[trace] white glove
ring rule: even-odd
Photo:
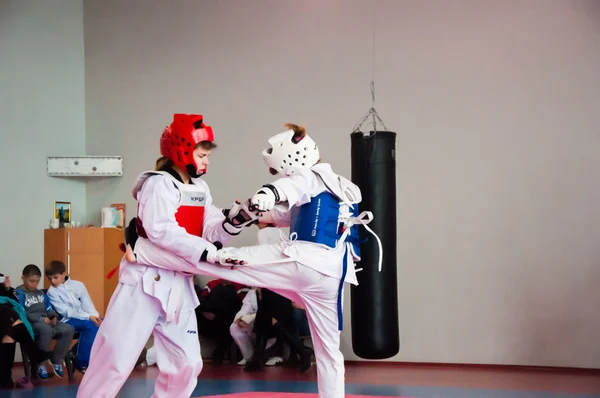
[[[200,261],[204,262],[208,262],[212,264],[214,264],[217,260],[217,252],[220,250],[214,245],[209,243],[206,247],[200,258]]]
[[[252,211],[248,208],[251,206],[249,200],[248,200],[242,204],[239,200],[232,205],[231,209],[227,209],[223,211],[226,217],[223,223],[223,229],[231,235],[238,235],[244,227],[251,225],[258,222],[259,214],[257,211]]]
[[[255,206],[258,210],[262,212],[272,210],[275,206],[280,200],[280,196],[278,191],[273,185],[267,184],[260,189],[256,193],[250,200],[251,204]]]
[[[209,245],[205,250],[200,259],[200,261],[204,261],[208,262],[212,264],[229,265],[244,265],[247,263],[245,261],[235,258],[229,254],[227,249],[217,249],[217,247],[213,245]]]

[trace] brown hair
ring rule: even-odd
[[[201,147],[206,150],[212,150],[216,148],[217,148],[217,144],[213,142],[206,140],[204,141],[202,141],[197,144],[196,145],[194,149],[196,149],[199,147]]]
[[[290,123],[287,123],[283,125],[285,128],[290,129],[294,131],[294,135],[292,139],[294,143],[297,143],[301,141],[306,135],[306,129],[305,127]]]
[[[156,160],[155,167],[155,171],[159,171],[167,168],[171,168],[174,166],[174,162],[166,157],[162,156]],[[217,144],[210,141],[206,140],[198,143],[194,148],[194,150],[201,147],[206,150],[212,150],[216,148]]]
[[[56,260],[53,260],[48,263],[45,267],[44,271],[46,276],[48,277],[64,273],[66,272],[66,267],[64,263],[60,261]]]
[[[166,157],[162,156],[156,160],[155,169],[155,171],[159,171],[164,169],[165,168],[170,168],[173,166],[173,162],[169,159]]]

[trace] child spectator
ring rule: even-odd
[[[34,335],[23,308],[17,303],[14,293],[14,288],[11,287],[10,277],[0,273],[0,336],[2,340],[0,347],[0,389],[6,388],[11,389],[16,385],[21,388],[33,388],[33,386],[28,378],[22,377],[15,383],[12,379],[12,369],[14,364],[14,360],[16,343],[18,342],[32,360],[32,368],[36,369],[39,364],[48,360],[50,354],[40,351],[33,339]]]
[[[72,279],[67,275],[65,264],[60,261],[51,261],[45,268],[45,274],[52,286],[48,289],[48,295],[50,302],[59,314],[63,317],[62,322],[72,326],[80,335],[77,347],[77,357],[75,367],[84,374],[89,363],[91,350],[100,325],[102,321],[97,310],[96,310],[87,290],[83,283]]]
[[[261,289],[250,289],[243,300],[242,307],[235,316],[233,322],[230,327],[230,334],[236,344],[242,353],[243,359],[237,365],[245,366],[250,361],[254,354],[254,348],[256,337],[254,330],[254,321],[258,308],[258,303],[257,292]],[[269,349],[275,342],[275,337],[267,340],[266,349]]]
[[[200,304],[196,309],[198,333],[207,338],[216,340],[216,347],[212,357],[213,364],[219,365],[223,363],[224,357],[226,352],[232,344],[233,340],[229,332],[229,328],[233,321],[236,314],[240,309],[244,298],[249,288],[240,284],[221,279],[215,279],[208,282],[205,288],[200,292],[196,291],[199,298]]]
[[[40,350],[47,352],[51,351],[51,342],[52,338],[56,338],[57,342],[55,348],[50,357],[52,365],[52,369],[55,375],[62,378],[64,376],[63,367],[63,361],[68,352],[73,339],[74,333],[73,327],[58,320],[58,315],[49,302],[48,298],[44,292],[38,288],[39,282],[41,278],[41,271],[36,265],[30,264],[22,270],[22,278],[23,284],[19,286],[15,289],[15,294],[19,302],[24,309],[28,320],[31,324],[35,335],[37,339]],[[38,377],[43,380],[48,379],[48,373],[43,363],[38,366],[37,373]]]

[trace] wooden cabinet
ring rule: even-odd
[[[58,229],[45,229],[44,234],[44,265],[53,260],[60,260],[66,265],[68,274],[73,279],[84,283],[101,317],[104,316],[109,301],[116,287],[118,280],[118,272],[111,279],[107,279],[107,274],[113,269],[119,265],[123,254],[119,247],[124,240],[124,231],[111,228],[60,228]],[[44,288],[49,288],[49,282],[44,278]]]

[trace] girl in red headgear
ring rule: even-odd
[[[159,371],[153,397],[190,397],[202,367],[195,310],[199,303],[193,284],[193,274],[198,272],[193,266],[174,262],[165,262],[149,265],[128,262],[124,257],[120,265],[118,286],[110,301],[105,318],[99,330],[91,352],[91,360],[76,396],[82,398],[96,397],[100,398],[115,397],[128,377],[149,337],[153,333]],[[144,172],[138,177],[132,192],[138,203],[137,231],[141,239],[151,241],[159,250],[173,254],[193,264],[203,261],[216,261],[219,242],[226,242],[239,233],[244,225],[237,225],[213,204],[208,184],[199,177],[206,173],[211,151],[216,147],[212,128],[204,124],[202,115],[175,114],[173,121],[164,131],[160,141],[161,157],[157,162],[157,170]]]

